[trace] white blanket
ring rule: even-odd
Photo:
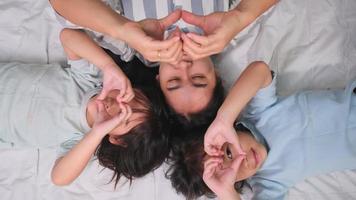
[[[221,55],[216,57],[216,64],[227,86],[230,87],[243,68],[250,62],[254,60],[263,60],[270,64],[271,68],[278,74],[278,93],[284,95],[303,89],[328,88],[342,88],[348,80],[356,79],[356,0],[282,0],[276,7],[260,18],[235,38],[232,45]],[[50,180],[50,171],[56,157],[56,152],[51,149],[0,149],[0,198],[6,200],[39,200],[50,199],[54,200],[95,199],[105,200],[114,199],[145,199],[149,200],[166,199],[185,199],[173,190],[169,181],[164,177],[165,165],[143,178],[134,181],[130,188],[128,183],[120,184],[115,191],[112,184],[107,184],[111,177],[111,172],[100,167],[96,161],[92,162],[78,179],[71,186],[59,187],[53,185]],[[44,63],[65,62],[63,50],[58,39],[60,28],[56,21],[47,0],[0,0],[0,62],[20,61],[26,63]],[[356,199],[356,171],[342,171],[308,179],[290,190],[288,199],[330,199],[335,200]],[[243,197],[249,199],[251,194],[247,192]]]

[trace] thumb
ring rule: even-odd
[[[180,38],[181,36],[181,32],[179,28],[177,26],[174,31],[169,35],[167,39],[169,39],[177,36],[178,37]]]
[[[237,175],[238,169],[239,169],[242,162],[245,158],[245,156],[237,156],[239,157],[235,159],[232,164],[231,167],[235,173],[235,178]]]
[[[191,24],[197,26],[201,28],[203,28],[204,24],[204,16],[202,16],[196,15],[190,12],[186,11],[182,11],[182,16],[181,16],[183,20],[189,24]]]
[[[113,130],[111,129],[113,129],[122,123],[123,123],[124,120],[126,116],[124,115],[117,115],[112,118],[106,121],[105,124],[109,130],[109,132]]]
[[[164,30],[168,28],[171,25],[178,21],[181,17],[181,12],[183,12],[179,9],[175,10],[175,11],[171,13],[167,16],[161,19],[160,18],[160,23],[162,27]]]

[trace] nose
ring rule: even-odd
[[[188,68],[192,66],[191,62],[190,62],[184,60],[180,61],[177,65],[172,66],[176,69],[180,69],[187,70]]]

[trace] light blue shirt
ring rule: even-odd
[[[349,84],[345,90],[305,91],[284,98],[276,96],[276,79],[274,78],[272,82],[268,87],[261,89],[251,101],[244,114],[242,121],[251,131],[258,141],[265,141],[268,151],[268,155],[260,170],[252,177],[246,181],[251,185],[254,195],[253,199],[279,200],[284,198],[288,189],[307,177],[338,170],[356,169],[356,94],[352,92],[356,85],[356,81]]]

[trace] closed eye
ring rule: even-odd
[[[180,86],[181,80],[177,77],[175,77],[167,81],[167,90],[170,91],[175,90],[181,87]]]
[[[194,87],[204,88],[205,87],[208,85],[207,82],[207,80],[205,76],[201,75],[195,75],[190,79],[192,79],[192,83]]]

